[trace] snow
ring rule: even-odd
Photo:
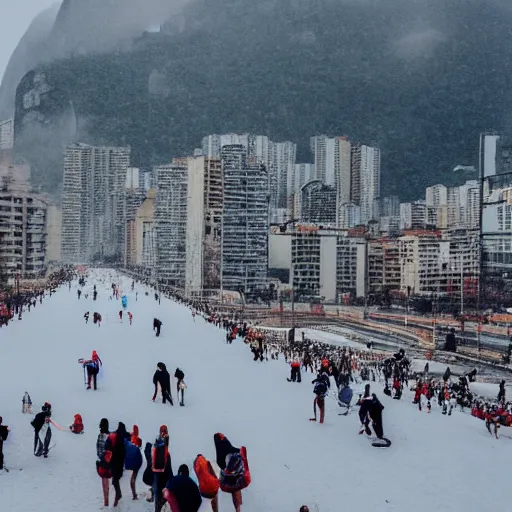
[[[195,323],[188,309],[163,298],[160,305],[139,288],[138,303],[130,291],[128,309],[134,316],[133,327],[116,319],[121,302],[107,300],[110,279],[98,286],[99,301],[77,299],[76,288],[62,290],[25,315],[23,320],[0,330],[0,413],[13,432],[3,448],[10,473],[0,472],[0,503],[6,512],[48,511],[61,512],[101,510],[101,482],[95,471],[95,444],[100,418],[108,417],[112,429],[122,420],[129,428],[138,423],[143,442],[154,440],[161,424],[169,425],[173,469],[186,462],[190,467],[198,452],[212,460],[216,459],[212,435],[222,431],[236,446],[246,445],[253,481],[244,493],[244,512],[296,512],[303,503],[313,512],[338,512],[343,509],[364,512],[414,512],[486,510],[491,496],[495,509],[508,510],[510,497],[506,483],[512,446],[503,427],[499,441],[488,434],[482,421],[456,411],[451,417],[443,416],[435,403],[431,414],[421,413],[411,403],[411,392],[404,392],[405,399],[397,402],[383,395],[381,384],[372,386],[384,404],[384,431],[394,444],[388,449],[373,448],[364,435],[358,436],[359,423],[356,411],[346,417],[340,416],[334,399],[327,400],[326,424],[311,423],[313,394],[310,375],[304,375],[302,384],[288,383],[289,368],[280,361],[254,362],[248,348],[241,341],[227,346],[224,333],[196,316]],[[21,401],[24,391],[30,392],[38,411],[45,400],[52,403],[54,421],[67,428],[76,412],[84,416],[85,434],[79,436],[53,429],[55,445],[48,459],[34,458],[31,416],[21,414]],[[153,372],[158,361],[165,361],[172,375],[177,365],[186,372],[186,407],[173,407],[151,402]],[[88,356],[96,349],[105,364],[97,392],[85,390],[79,358]],[[128,473],[121,481],[124,496],[118,509],[122,512],[151,511],[155,507],[144,500],[131,502]],[[82,319],[85,310],[101,312],[105,320],[100,328]],[[155,315],[163,321],[162,336],[156,339],[151,327]],[[229,495],[220,495],[220,510],[233,510]],[[146,490],[140,474],[137,485],[139,493]],[[123,289],[127,292],[130,281],[124,279]],[[455,460],[457,466],[452,470],[446,465]]]

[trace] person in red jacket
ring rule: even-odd
[[[75,414],[73,423],[69,428],[73,434],[80,434],[83,432],[84,428],[82,418],[80,414]]]
[[[295,360],[290,363],[291,371],[290,377],[288,380],[287,378],[288,382],[301,382],[301,365],[299,361]]]

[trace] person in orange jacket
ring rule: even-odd
[[[193,465],[198,481],[200,493],[203,498],[211,500],[212,512],[218,512],[218,494],[220,486],[220,482],[211,464],[203,455],[199,454],[196,458]]]

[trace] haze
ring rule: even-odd
[[[61,3],[55,0],[0,0],[0,79],[2,77],[10,57],[29,25],[36,15],[44,9],[56,3]]]

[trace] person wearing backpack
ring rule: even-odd
[[[167,425],[161,425],[159,435],[156,439],[152,449],[152,461],[153,483],[153,495],[155,506],[155,512],[160,512],[165,503],[165,500],[163,496],[163,491],[168,481],[173,475],[171,458],[169,450],[169,437]]]
[[[330,385],[330,381],[328,376],[326,372],[322,372],[317,378],[312,381],[312,384],[314,384],[314,394],[316,395],[314,401],[314,417],[309,420],[312,421],[317,422],[317,417],[316,410],[318,405],[320,413],[320,423],[323,424],[324,422],[325,408],[325,397],[329,391]]]
[[[9,432],[10,431],[8,426],[1,424],[3,423],[3,419],[4,418],[0,417],[0,470],[4,469],[4,463],[3,444],[7,439]]]
[[[174,376],[177,380],[177,395],[180,406],[184,406],[184,391],[186,387],[184,380],[185,374],[184,376],[184,372],[179,368],[176,368],[176,370]]]
[[[211,500],[212,512],[218,512],[218,493],[220,486],[220,482],[210,462],[203,455],[199,454],[195,459],[193,467],[197,477],[200,493],[203,498]]]
[[[138,435],[138,426],[134,424],[134,432],[129,440],[125,438],[125,449],[126,453],[125,460],[125,469],[133,472],[130,480],[130,484],[133,500],[137,500],[138,498],[136,490],[136,479],[143,462],[142,455],[140,449],[142,442]]]
[[[106,445],[110,433],[109,430],[109,424],[108,419],[102,418],[99,425],[100,431],[98,435],[96,444],[97,458],[96,464],[97,472],[102,481],[102,487],[105,507],[109,507],[109,491],[110,479],[112,476],[110,463],[111,461],[111,452],[107,452]]]
[[[246,447],[235,448],[225,436],[219,432],[214,435],[214,440],[216,451],[216,461],[221,470],[220,479],[220,487],[222,491],[231,494],[235,512],[240,512],[243,503],[241,491],[250,485],[251,479],[247,458]]]

